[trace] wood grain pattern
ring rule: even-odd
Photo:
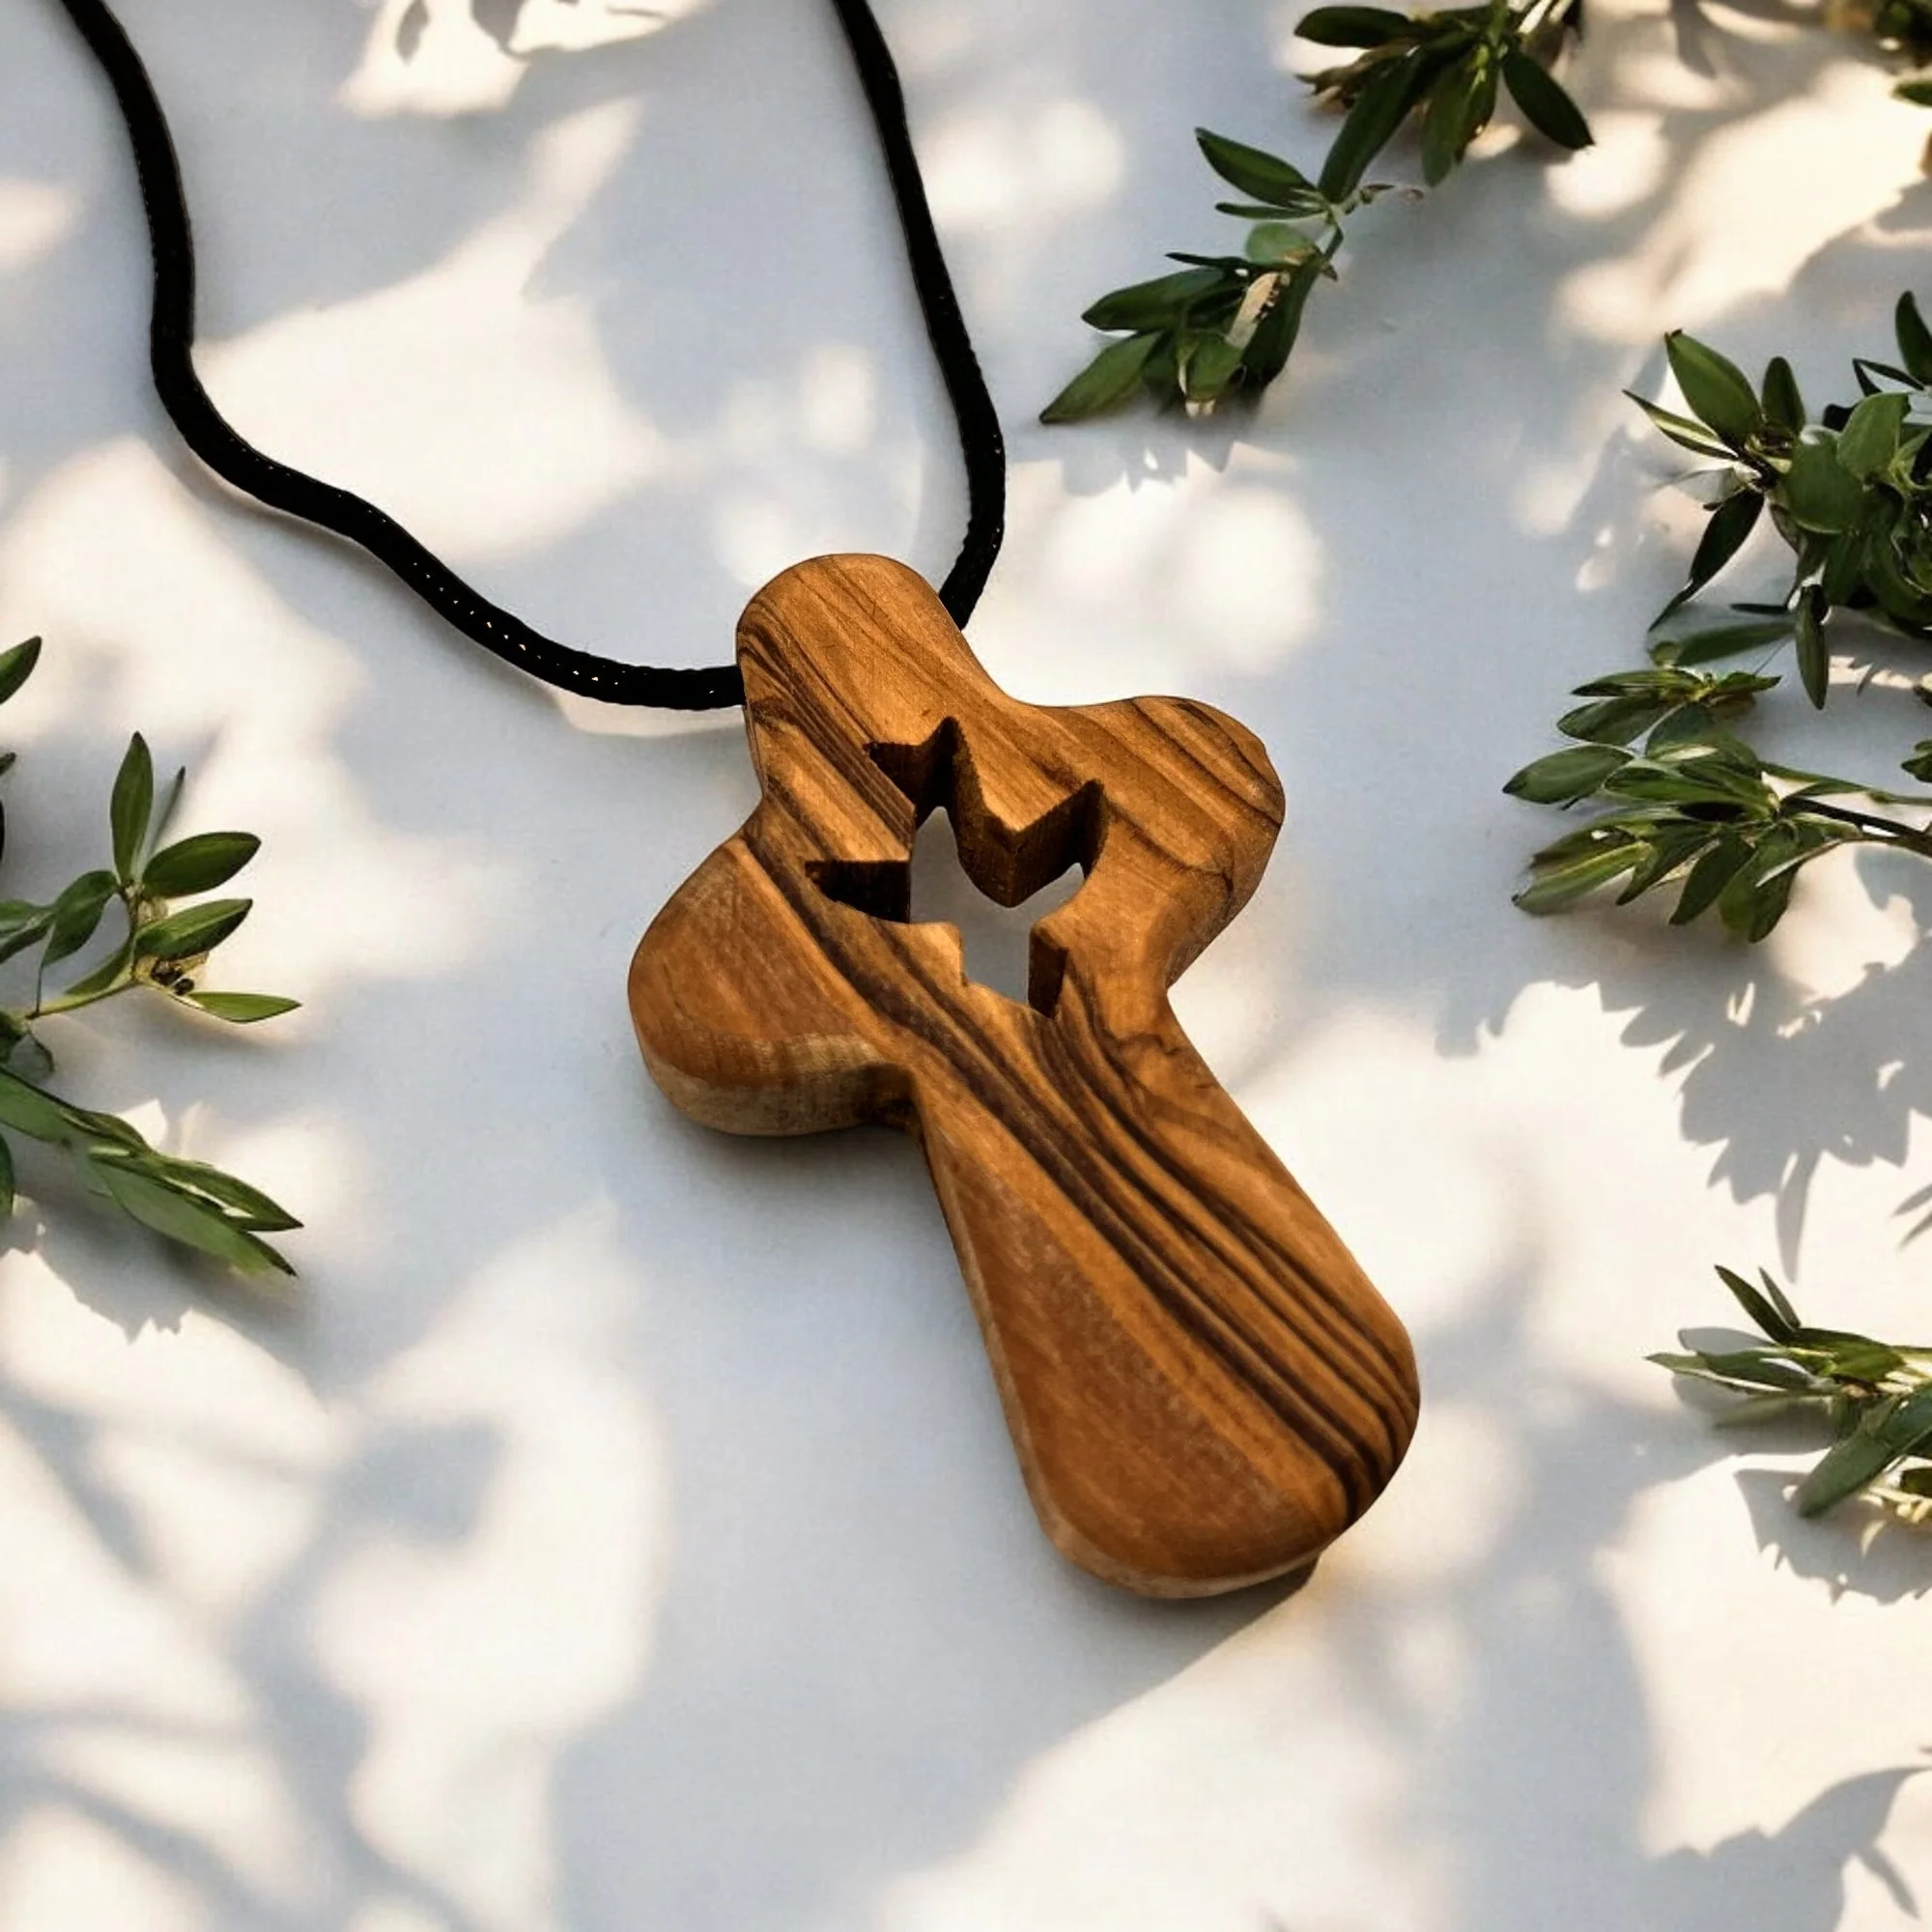
[[[668,903],[644,936],[631,969],[630,1005],[647,1065],[668,1097],[696,1119],[735,1133],[798,1134],[872,1120],[904,1128],[923,1147],[974,1302],[1029,1491],[1047,1534],[1067,1557],[1101,1577],[1151,1595],[1197,1595],[1232,1588],[1303,1566],[1368,1506],[1391,1476],[1412,1434],[1418,1393],[1406,1334],[1331,1229],[1200,1060],[1171,1013],[1166,988],[1253,892],[1281,821],[1282,793],[1258,739],[1208,706],[1166,697],[1047,709],[1013,701],[989,679],[923,580],[886,558],[840,555],[802,563],[758,593],[741,621],[738,645],[761,804]],[[966,980],[956,927],[906,922],[916,825],[939,805],[952,811],[961,863],[982,892],[1014,906],[1077,860],[1087,875],[1077,894],[1033,928],[1027,1005]]]

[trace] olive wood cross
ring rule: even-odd
[[[1041,1523],[1063,1554],[1104,1578],[1154,1596],[1208,1595],[1302,1567],[1369,1505],[1393,1474],[1412,1433],[1418,1394],[1407,1336],[1336,1235],[1199,1058],[1171,1012],[1166,988],[1243,904],[1259,879],[1282,818],[1281,789],[1257,738],[1207,705],[1159,696],[1078,707],[1033,707],[993,684],[923,579],[881,556],[832,556],[791,568],[752,600],[737,635],[760,805],[668,902],[640,942],[630,976],[630,1006],[648,1069],[675,1105],[730,1132],[787,1135],[874,1121],[905,1129],[922,1147],[973,1299],[1025,1479]],[[952,813],[961,864],[981,892],[1014,906],[1077,860],[1087,875],[1077,894],[1033,928],[1026,1005],[966,980],[956,927],[908,922],[911,845],[920,820],[942,805]]]

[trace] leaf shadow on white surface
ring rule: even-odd
[[[1888,1605],[1932,1595],[1932,1538],[1898,1522],[1874,1505],[1847,1504],[1820,1522],[1807,1522],[1796,1516],[1790,1500],[1795,1476],[1783,1470],[1745,1468],[1735,1478],[1763,1549],[1775,1555],[1780,1567],[1799,1577],[1829,1584],[1834,1595],[1856,1595]],[[1814,1437],[1799,1445],[1815,1452],[1822,1446]]]

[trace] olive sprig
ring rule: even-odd
[[[189,899],[226,884],[255,856],[260,840],[242,832],[210,832],[163,842],[186,777],[180,771],[158,798],[150,748],[138,733],[131,738],[113,783],[108,813],[110,863],[79,874],[48,901],[0,900],[0,962],[37,950],[30,1000],[0,1009],[0,1221],[10,1217],[16,1204],[13,1134],[58,1148],[70,1157],[92,1197],[170,1239],[216,1258],[241,1272],[292,1271],[286,1259],[262,1236],[301,1225],[263,1192],[211,1166],[163,1153],[119,1118],[80,1107],[47,1089],[55,1060],[40,1030],[42,1023],[144,987],[217,1020],[247,1025],[291,1010],[298,1003],[278,996],[208,990],[200,982],[209,955],[247,918],[252,902],[242,898]],[[54,971],[94,944],[111,908],[118,908],[123,931],[104,958],[52,991]],[[24,685],[38,662],[42,640],[34,639],[0,654],[0,703]],[[14,760],[0,753],[0,772]]]
[[[1932,1347],[1888,1344],[1856,1332],[1809,1326],[1802,1321],[1787,1295],[1766,1271],[1756,1287],[1722,1265],[1716,1270],[1767,1343],[1741,1349],[1704,1350],[1680,1336],[1684,1352],[1654,1353],[1649,1359],[1680,1377],[1715,1384],[1742,1398],[1718,1418],[1720,1426],[1735,1427],[1797,1416],[1824,1425],[1832,1444],[1797,1487],[1793,1500],[1801,1516],[1817,1516],[1861,1494],[1914,1523],[1932,1521]]]
[[[1195,139],[1209,167],[1246,199],[1217,203],[1218,212],[1251,223],[1241,254],[1170,254],[1180,270],[1110,292],[1084,311],[1089,326],[1115,336],[1040,413],[1043,423],[1073,422],[1120,407],[1139,394],[1202,412],[1258,394],[1284,372],[1298,338],[1309,298],[1320,282],[1332,279],[1348,218],[1391,190],[1366,179],[1369,168],[1406,123],[1420,121],[1422,177],[1432,187],[1445,179],[1492,118],[1504,88],[1531,126],[1566,151],[1590,145],[1592,136],[1581,113],[1548,70],[1566,35],[1578,30],[1582,0],[1533,0],[1521,7],[1491,3],[1414,16],[1372,6],[1319,7],[1297,23],[1302,39],[1353,52],[1352,60],[1305,77],[1317,99],[1343,109],[1343,121],[1316,179],[1269,152],[1199,128]]]
[[[1600,808],[1586,823],[1537,851],[1517,903],[1529,912],[1561,911],[1614,885],[1619,904],[1664,888],[1676,891],[1675,924],[1711,911],[1747,942],[1764,938],[1783,917],[1799,870],[1832,849],[1863,842],[1932,859],[1923,814],[1932,797],[1764,760],[1736,735],[1761,696],[1781,682],[1762,669],[1715,673],[1706,668],[1742,655],[1792,649],[1800,684],[1814,707],[1830,699],[1832,642],[1848,617],[1917,643],[1932,642],[1932,335],[1910,293],[1894,308],[1897,361],[1854,358],[1860,399],[1810,417],[1788,361],[1774,356],[1757,385],[1721,353],[1678,331],[1664,340],[1684,409],[1632,396],[1664,437],[1703,460],[1696,480],[1712,489],[1708,521],[1683,582],[1651,625],[1648,667],[1589,681],[1573,694],[1592,700],[1561,716],[1556,729],[1578,743],[1531,762],[1504,789],[1531,803]],[[1774,529],[1791,553],[1790,580],[1780,599],[1714,608],[1698,600],[1762,525]],[[1932,783],[1932,739],[1921,739],[1901,762],[1907,778]],[[1932,703],[1932,676],[1916,689]]]

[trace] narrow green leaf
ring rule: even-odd
[[[1574,709],[1558,719],[1556,728],[1567,736],[1603,745],[1627,746],[1632,740],[1677,707],[1671,699],[1634,695],[1608,698]]]
[[[63,989],[63,997],[83,997],[103,992],[120,979],[131,962],[133,955],[133,941],[131,934],[115,952],[94,969]]]
[[[1688,622],[1668,627],[1661,621],[1653,627],[1652,659],[1661,665],[1690,668],[1782,641],[1793,630],[1795,619],[1788,614],[1773,618],[1733,616],[1702,622],[1702,613],[1681,610],[1672,615],[1685,617]]]
[[[1718,914],[1728,931],[1746,943],[1756,944],[1773,930],[1787,908],[1796,872],[1780,868],[1795,850],[1795,838],[1788,828],[1776,825],[1759,839],[1748,866],[1740,868],[1725,885],[1718,899]]]
[[[1577,802],[1594,794],[1606,779],[1629,763],[1630,753],[1614,746],[1588,745],[1550,753],[1519,770],[1503,786],[1505,793],[1531,803],[1563,805]]]
[[[1316,194],[1314,185],[1303,172],[1283,158],[1203,128],[1195,129],[1196,140],[1207,162],[1217,175],[1241,191],[1276,208],[1295,205]]]
[[[1242,367],[1243,350],[1218,335],[1209,335],[1199,340],[1185,358],[1182,369],[1183,387],[1189,400],[1211,403],[1223,394]]]
[[[1764,412],[1768,419],[1785,429],[1795,436],[1804,428],[1806,419],[1804,405],[1791,364],[1783,356],[1774,356],[1768,364],[1763,384]]]
[[[1513,50],[1503,58],[1502,75],[1510,93],[1530,125],[1554,144],[1574,152],[1594,145],[1594,136],[1572,97],[1540,63],[1522,50]]]
[[[168,1238],[213,1256],[242,1273],[294,1272],[287,1261],[264,1240],[193,1196],[177,1192],[121,1160],[93,1160],[89,1164],[109,1195],[128,1215]]]
[[[1756,491],[1742,488],[1723,499],[1713,511],[1693,555],[1686,582],[1660,613],[1660,623],[1702,590],[1740,550],[1756,526],[1765,500]]]
[[[1794,1306],[1777,1282],[1765,1269],[1760,1268],[1759,1278],[1764,1293],[1782,1325],[1782,1331],[1767,1328],[1767,1332],[1781,1340],[1793,1339],[1801,1332],[1803,1325]]]
[[[1514,895],[1514,903],[1526,914],[1541,915],[1561,911],[1631,870],[1643,854],[1641,844],[1634,842],[1610,845],[1560,866],[1537,869],[1529,885]]]
[[[1322,276],[1323,259],[1319,255],[1303,261],[1278,279],[1275,292],[1242,353],[1242,368],[1249,386],[1262,389],[1278,377],[1287,364],[1298,336],[1309,296]]]
[[[1222,288],[1232,277],[1222,269],[1193,267],[1113,291],[1097,299],[1083,313],[1082,320],[1097,329],[1112,331],[1155,329],[1175,325],[1197,299]]]
[[[1110,344],[1039,413],[1041,422],[1051,424],[1076,422],[1119,406],[1134,394],[1158,336],[1151,331]]]
[[[0,961],[4,961],[39,942],[50,926],[54,909],[50,907],[24,907],[25,917],[0,923]]]
[[[1243,254],[1250,263],[1276,270],[1291,268],[1313,253],[1315,245],[1301,229],[1283,221],[1266,221],[1254,227],[1248,237]]]
[[[1747,1316],[1764,1334],[1774,1341],[1787,1343],[1796,1339],[1799,1325],[1794,1318],[1787,1320],[1785,1308],[1778,1303],[1768,1299],[1758,1289],[1732,1270],[1720,1264],[1715,1270]]]
[[[271,1018],[298,1009],[300,1003],[290,998],[245,993],[194,991],[182,996],[185,1002],[217,1018],[235,1024],[249,1024]]]
[[[14,1166],[11,1147],[4,1137],[0,1137],[0,1221],[10,1219],[14,1209],[16,1197]]]
[[[1415,38],[1416,22],[1407,15],[1389,10],[1363,6],[1336,5],[1320,7],[1307,14],[1295,24],[1295,36],[1315,43],[1349,48],[1369,48],[1393,41]]]
[[[1822,627],[1824,598],[1814,590],[1801,598],[1797,613],[1796,643],[1797,665],[1802,684],[1814,708],[1823,709],[1829,693],[1830,671],[1829,652]]]
[[[80,950],[93,935],[108,903],[114,898],[118,885],[113,874],[102,869],[81,875],[68,886],[54,901],[43,958],[49,966]]]
[[[1922,318],[1914,294],[1908,291],[1899,297],[1894,313],[1894,328],[1901,360],[1914,382],[1924,387],[1932,387],[1932,333]]]
[[[0,1068],[0,1124],[45,1143],[64,1146],[92,1137],[93,1121],[87,1116],[5,1068]]]
[[[1631,390],[1624,390],[1625,395],[1641,409],[1654,425],[1673,441],[1696,454],[1721,460],[1728,459],[1732,453],[1700,423],[1663,408]]]
[[[145,741],[138,732],[132,736],[114,781],[110,805],[113,863],[118,880],[131,883],[140,851],[147,836],[154,800],[154,775],[151,755]]]
[[[1910,103],[1924,106],[1932,106],[1932,80],[1916,80],[1897,84],[1892,91],[1893,97]]]
[[[1734,875],[1748,864],[1752,855],[1751,843],[1739,834],[1727,833],[1690,867],[1669,920],[1673,925],[1689,924],[1716,902]]]
[[[1802,1482],[1793,1500],[1800,1515],[1805,1517],[1817,1516],[1841,1503],[1881,1475],[1897,1457],[1897,1452],[1879,1435],[1862,1426],[1833,1445]]]
[[[208,952],[231,934],[246,917],[253,901],[245,899],[220,899],[184,908],[141,928],[134,936],[135,956],[166,960],[188,958]]]
[[[156,1180],[172,1188],[186,1190],[215,1204],[241,1226],[261,1233],[287,1232],[303,1225],[277,1203],[254,1186],[207,1163],[156,1153],[145,1164],[145,1170]]]
[[[1889,392],[1865,398],[1855,407],[1840,433],[1835,453],[1839,465],[1861,481],[1889,465],[1896,454],[1910,400],[1901,392]]]
[[[1736,365],[1719,352],[1677,329],[1664,336],[1667,357],[1679,385],[1695,415],[1733,449],[1740,448],[1763,420],[1756,391]]]
[[[1479,53],[1470,53],[1451,67],[1431,91],[1422,125],[1421,155],[1425,184],[1433,187],[1444,180],[1459,161],[1472,133],[1467,127],[1481,65]]]
[[[1857,522],[1865,497],[1860,482],[1838,462],[1833,440],[1824,432],[1809,429],[1794,449],[1779,496],[1789,517],[1803,529],[1832,536],[1851,529]]]
[[[1442,63],[1411,51],[1371,78],[1355,98],[1330,148],[1318,185],[1329,201],[1340,201],[1358,185],[1368,166],[1398,130]]]
[[[155,853],[142,867],[141,882],[152,892],[169,898],[212,890],[223,884],[244,867],[259,850],[260,840],[254,835],[239,832],[212,832],[184,838]]]
[[[38,636],[0,653],[0,703],[12,697],[25,683],[37,665],[43,641]]]

